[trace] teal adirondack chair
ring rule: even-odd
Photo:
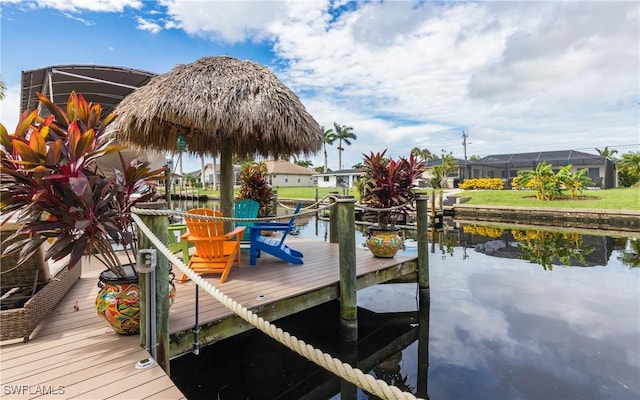
[[[240,200],[236,200],[234,204],[234,218],[256,218],[258,215],[260,205],[257,201],[249,199],[242,199]],[[235,223],[235,227],[244,226],[246,227],[245,232],[248,232],[254,224],[254,222],[236,221]],[[244,239],[241,236],[241,243],[249,243],[249,239]],[[242,235],[245,237],[250,237],[246,235]]]

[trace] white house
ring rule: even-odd
[[[267,168],[267,178],[270,185],[274,188],[286,186],[300,186],[311,187],[315,185],[314,171],[290,162],[281,160],[262,161]],[[219,163],[214,168],[213,163],[206,163],[204,166],[204,181],[207,186],[211,185],[215,182],[219,186],[220,178],[220,174]],[[240,165],[234,165],[235,184],[239,186],[238,177],[241,167]],[[197,170],[192,173],[199,181],[201,178],[201,170]],[[214,181],[214,169],[216,178]]]
[[[263,161],[267,168],[269,184],[274,188],[286,186],[296,186],[311,187],[315,186],[315,171],[287,161],[281,160],[273,160],[269,161]]]
[[[346,169],[319,174],[313,175],[317,180],[317,186],[320,187],[343,188],[350,188],[355,186],[355,181],[361,176],[365,174],[361,171],[356,169]]]

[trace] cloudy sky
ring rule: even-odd
[[[8,84],[8,93],[0,105],[0,121],[12,132],[18,119],[20,71],[61,64],[95,64],[120,66],[160,73],[205,56],[229,55],[268,66],[296,93],[321,126],[332,127],[334,122],[350,126],[358,137],[342,154],[344,169],[362,161],[362,154],[387,148],[392,156],[407,155],[414,146],[437,153],[446,152],[463,159],[462,133],[467,132],[467,154],[482,156],[505,153],[571,149],[594,153],[596,148],[617,149],[620,154],[640,150],[640,9],[637,1],[534,1],[446,2],[374,1],[367,2],[327,1],[227,1],[51,0],[23,1],[1,0],[1,78]],[[329,168],[338,169],[338,155],[334,145],[329,156]],[[186,162],[185,170],[198,169],[200,161]],[[316,167],[323,164],[322,153],[311,159]]]

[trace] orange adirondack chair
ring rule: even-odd
[[[207,220],[186,216],[185,218],[188,231],[180,238],[195,243],[195,252],[191,257],[188,265],[193,271],[201,274],[222,273],[220,283],[225,282],[235,261],[240,268],[240,239],[246,227],[238,227],[225,235],[223,228],[223,220]],[[210,209],[194,209],[188,211],[188,214],[196,214],[210,216],[223,216],[220,212]],[[178,282],[184,283],[188,279],[184,273]]]

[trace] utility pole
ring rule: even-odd
[[[463,140],[462,144],[464,149],[464,159],[467,160],[467,139],[468,135],[464,130],[462,136]]]

